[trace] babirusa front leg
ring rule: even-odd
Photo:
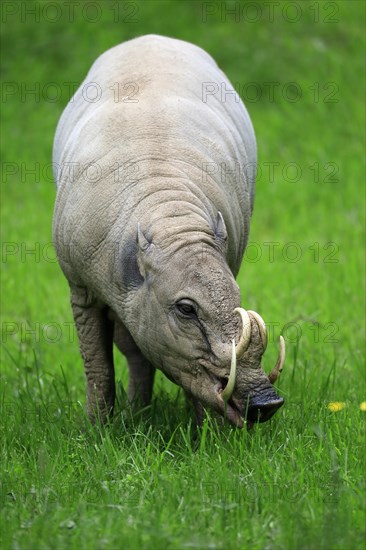
[[[113,322],[108,317],[108,308],[89,299],[87,289],[71,288],[71,302],[74,318],[78,333],[80,349],[83,358],[87,385],[87,412],[90,419],[93,423],[99,418],[103,424],[107,419],[112,413],[115,399],[115,386],[113,356]]]

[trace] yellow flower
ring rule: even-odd
[[[330,402],[328,405],[328,409],[333,412],[338,412],[345,408],[346,407],[346,403],[344,402]]]
[[[364,402],[361,402],[360,406],[360,410],[363,411],[365,411],[366,413],[366,401],[362,401]]]

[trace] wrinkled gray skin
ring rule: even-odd
[[[204,406],[225,415],[220,392],[230,372],[231,340],[240,338],[240,318],[232,312],[240,303],[239,287],[235,281],[247,241],[254,196],[256,152],[255,135],[246,109],[234,94],[221,95],[220,90],[232,91],[232,86],[209,55],[196,46],[174,39],[151,35],[126,42],[106,52],[96,60],[83,83],[64,111],[56,132],[53,156],[57,194],[53,226],[54,241],[60,265],[70,285],[72,306],[87,378],[87,407],[91,420],[99,413],[104,421],[114,408],[115,388],[112,347],[114,342],[127,358],[129,369],[128,398],[141,406],[150,403],[155,369],[160,369],[194,399],[198,420],[202,418]],[[238,362],[236,386],[226,414],[233,424],[240,426],[249,404],[259,399],[264,402],[278,398],[260,365],[263,349],[257,325],[253,320],[250,346]],[[203,83],[217,83],[219,91],[202,99]],[[187,299],[195,311],[185,314],[177,302]]]

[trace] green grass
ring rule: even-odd
[[[276,8],[274,22],[267,20],[268,3],[257,2],[263,16],[252,24],[243,2],[239,19],[220,13],[221,6],[234,7],[235,2],[211,4],[219,10],[203,23],[201,2],[153,2],[120,4],[120,19],[114,22],[113,2],[105,1],[99,22],[91,23],[75,7],[75,21],[67,22],[64,11],[56,23],[28,16],[22,21],[21,3],[7,3],[21,11],[3,22],[2,79],[14,93],[3,97],[2,257],[1,484],[1,532],[3,549],[75,548],[96,549],[135,548],[364,549],[365,463],[365,415],[359,404],[366,399],[364,376],[364,175],[363,160],[364,132],[364,6],[363,2],[299,3],[303,12],[298,22],[288,22],[283,14],[287,1]],[[245,92],[245,84],[254,81],[263,92],[260,101],[246,101],[257,135],[260,170],[249,248],[238,279],[244,307],[258,310],[273,330],[264,365],[268,371],[274,363],[281,330],[287,342],[287,362],[278,387],[287,402],[271,421],[248,433],[215,426],[211,419],[197,432],[181,391],[159,374],[151,409],[134,419],[125,407],[126,368],[123,357],[116,356],[118,387],[117,413],[113,424],[105,429],[90,427],[84,412],[84,375],[72,322],[67,285],[49,247],[55,189],[46,167],[51,161],[52,141],[57,121],[69,98],[65,82],[80,83],[93,60],[106,49],[128,38],[151,32],[169,35],[196,42],[212,54],[231,80]],[[25,87],[39,83],[41,92],[50,81],[58,84],[62,94],[54,103],[25,93]],[[290,81],[301,87],[302,97],[296,102],[287,101],[282,94]],[[333,414],[327,407],[331,401],[345,402],[345,409]],[[297,182],[294,177],[287,163],[296,163],[302,172]],[[273,102],[267,95],[268,82],[277,82]],[[122,20],[136,4],[135,23]],[[315,22],[311,5],[319,6],[319,22]],[[273,182],[266,163],[276,163]],[[39,176],[25,172],[39,163]],[[291,262],[295,249],[287,243],[295,243],[299,261]],[[336,7],[336,22],[327,21]],[[276,243],[272,258],[267,243]],[[333,103],[327,94],[335,90]]]

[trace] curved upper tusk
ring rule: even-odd
[[[284,363],[285,359],[285,342],[284,338],[280,335],[280,348],[278,358],[276,364],[274,368],[269,375],[269,380],[271,384],[274,384],[283,368]]]
[[[257,322],[259,329],[263,346],[264,348],[264,352],[266,349],[268,340],[267,336],[267,332],[265,323],[261,316],[256,312],[251,310],[248,310],[247,314],[251,314],[254,317]]]
[[[242,323],[242,330],[240,339],[238,344],[236,348],[236,358],[240,358],[243,353],[245,352],[248,347],[250,341],[251,333],[251,324],[250,319],[248,313],[244,309],[239,307],[233,310],[240,315]]]
[[[228,382],[221,394],[222,399],[226,402],[229,400],[233,392],[235,386],[236,378],[236,354],[235,341],[233,338],[232,343],[232,353],[230,373]]]

